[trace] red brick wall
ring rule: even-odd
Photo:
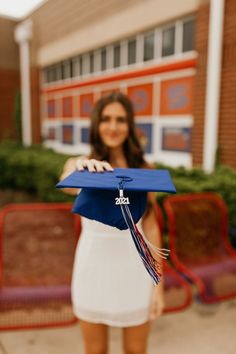
[[[12,69],[0,69],[0,141],[4,139],[11,138],[16,138],[16,125],[15,118],[16,100],[17,92],[19,92],[20,84],[19,71]]]
[[[236,169],[236,0],[226,0],[225,5],[224,39],[223,46],[222,78],[220,107],[219,128],[219,134],[220,162]]]
[[[198,13],[196,15],[196,38],[195,47],[198,54],[197,68],[197,72],[195,80],[194,97],[194,105],[193,110],[194,120],[194,124],[192,136],[192,143],[193,165],[202,165],[203,157],[204,116],[205,112],[205,106],[206,84],[207,60],[208,35],[209,13],[209,4],[206,4],[199,7]]]
[[[16,111],[16,101],[17,95],[20,91],[20,74],[18,70],[0,69],[0,141],[10,138],[15,139],[17,138],[15,109]],[[31,68],[31,102],[32,124],[32,143],[40,143],[41,139],[40,134],[40,103],[39,80],[39,69],[35,68]]]
[[[40,87],[39,85],[40,71],[37,67],[33,67],[32,69],[31,67],[31,107],[32,135],[32,142],[35,143],[40,143],[41,141],[40,126]]]
[[[235,0],[225,0],[224,28],[223,41],[223,54],[222,67],[221,86],[220,103],[219,118],[218,145],[220,153],[220,163],[230,166],[236,170],[236,80],[236,4]],[[205,106],[206,84],[207,54],[207,46],[209,15],[209,5],[204,5],[199,8],[196,19],[196,49],[198,53],[197,76],[196,74],[194,101],[194,125],[192,142],[193,162],[194,165],[202,165],[203,157],[203,145],[204,123]]]

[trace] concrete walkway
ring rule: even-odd
[[[195,303],[187,310],[180,313],[166,315],[153,323],[150,337],[148,354],[236,354],[236,300],[223,303],[219,305],[200,305]],[[80,332],[79,324],[74,326],[57,329],[29,330],[19,331],[0,332],[0,354],[84,354],[83,345]],[[115,328],[111,328],[110,333],[110,354],[122,354],[121,337],[121,329]]]

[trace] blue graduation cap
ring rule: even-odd
[[[147,201],[147,191],[154,191],[175,193],[176,189],[167,170],[142,169],[132,168],[116,168],[112,171],[96,172],[90,172],[86,169],[82,171],[75,171],[55,186],[58,188],[82,188],[74,203],[73,212],[85,217],[89,218],[120,229],[129,229],[136,247],[146,268],[156,284],[160,281],[160,276],[159,267],[156,260],[152,256],[148,246],[161,257],[165,259],[168,254],[168,250],[157,248],[148,241],[139,231],[136,224],[145,212]]]

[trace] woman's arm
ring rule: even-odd
[[[61,173],[60,180],[62,180],[71,174],[76,168],[76,164],[77,158],[69,158],[64,165],[62,175]],[[64,192],[71,195],[77,195],[79,191],[79,189],[71,188],[62,188],[64,189],[60,189]]]
[[[85,167],[86,168],[87,168],[89,172],[102,172],[106,170],[108,171],[112,171],[113,169],[111,165],[108,162],[104,161],[99,161],[94,159],[90,159],[86,157],[82,156],[83,157],[75,158],[69,158],[66,162],[63,169],[62,175],[60,176],[60,180],[64,179],[65,178],[69,175],[75,170],[83,171]],[[72,195],[76,195],[79,193],[80,189],[70,188],[63,188],[62,191],[68,194]]]
[[[154,203],[156,203],[155,198],[155,193],[148,193],[148,200],[150,205],[149,209],[144,216],[142,222],[142,226],[145,237],[156,247],[161,248],[162,246],[160,231],[157,221],[154,208]],[[163,273],[163,269],[162,265],[163,261],[153,250],[149,248],[152,255],[158,262],[160,266],[160,271],[162,275],[160,283],[154,287],[151,301],[150,310],[150,320],[154,320],[162,314],[164,307],[164,296]]]

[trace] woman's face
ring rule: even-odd
[[[129,132],[128,119],[127,114],[123,106],[118,102],[112,102],[114,103],[107,104],[103,110],[101,114],[100,124],[98,129],[100,137],[103,143],[109,148],[114,148],[121,147],[124,143],[128,136]]]

